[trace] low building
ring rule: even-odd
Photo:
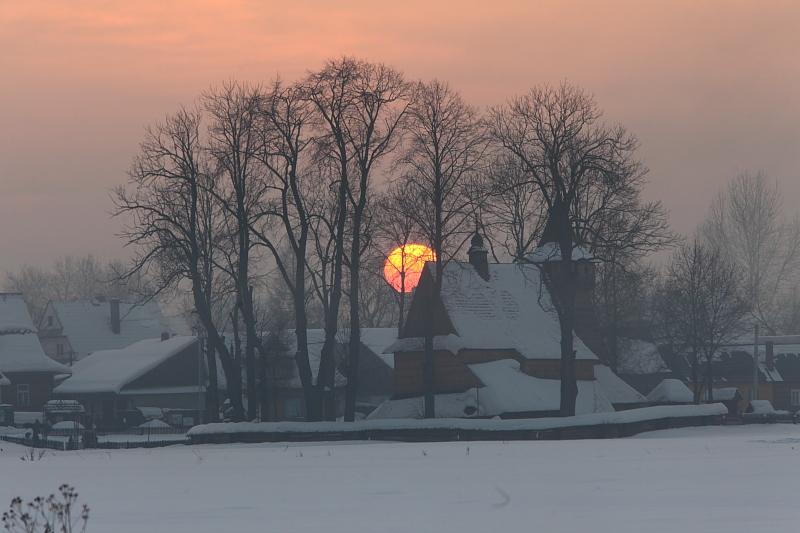
[[[59,376],[63,377],[70,374],[70,368],[55,361],[46,356],[40,343],[26,304],[20,293],[0,293],[0,371],[5,376],[5,380],[0,381],[0,396],[4,403],[12,405],[16,411],[40,411],[45,402],[49,400],[54,386]]]
[[[72,376],[53,390],[55,398],[77,400],[85,407],[87,418],[99,427],[107,428],[123,425],[126,413],[138,408],[154,408],[178,410],[194,413],[189,422],[198,423],[199,414],[205,410],[206,371],[197,337],[181,336],[165,338],[149,339],[136,342],[122,349],[98,351],[76,362],[72,368]]]
[[[361,332],[361,345],[359,367],[359,384],[356,398],[357,412],[366,415],[392,395],[393,375],[393,357],[382,353],[397,337],[395,328],[363,328]],[[277,420],[303,420],[306,416],[304,394],[295,359],[296,347],[296,336],[292,329],[269,341],[272,362],[271,397],[271,418]],[[344,332],[338,336],[335,354],[335,386],[329,398],[329,407],[338,418],[344,414],[344,398],[347,379],[346,357],[349,340]],[[308,329],[308,355],[313,378],[316,382],[326,332],[321,329]]]
[[[175,335],[188,335],[190,331],[186,321],[178,316],[167,316],[157,302],[135,303],[122,302],[118,299],[96,300],[60,301],[52,301],[48,303],[38,327],[40,340],[46,354],[57,361],[66,364],[71,364],[97,351],[124,348],[140,340],[158,338],[164,333]]]

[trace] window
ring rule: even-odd
[[[302,416],[301,411],[301,400],[297,398],[291,398],[283,400],[283,416],[286,418],[298,418]]]
[[[16,401],[17,407],[29,407],[31,403],[30,384],[16,384]]]
[[[794,406],[800,406],[800,389],[792,389],[791,392],[791,405]]]
[[[63,344],[59,343],[58,343],[56,347],[57,349],[57,355],[59,356],[63,356],[64,354],[64,348]]]
[[[47,318],[47,325],[48,327],[52,327],[53,325],[53,316],[51,315],[50,314]]]

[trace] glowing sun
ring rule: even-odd
[[[420,244],[407,244],[396,248],[388,255],[384,265],[384,276],[387,282],[398,292],[411,292],[417,285],[426,262],[435,260],[435,252],[427,246]]]

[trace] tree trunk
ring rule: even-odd
[[[706,373],[707,391],[707,399],[709,402],[713,401],[713,358],[710,353],[707,357]]]
[[[272,419],[272,414],[270,411],[270,406],[268,372],[269,364],[267,354],[261,353],[258,362],[258,379],[259,413],[259,421],[267,421]]]
[[[361,202],[353,212],[353,227],[352,244],[350,254],[350,286],[349,301],[350,333],[348,347],[347,384],[345,399],[345,421],[355,421],[355,410],[358,387],[360,347],[360,311],[359,306],[360,284],[361,224],[364,202]],[[364,193],[362,188],[362,200]],[[362,187],[366,186],[362,182]]]
[[[219,354],[220,359],[226,379],[228,396],[231,402],[232,412],[232,417],[238,420],[242,418],[244,413],[242,402],[241,385],[241,378],[237,363],[231,355],[223,339],[219,334],[213,322],[210,308],[200,283],[198,272],[191,272],[193,298],[196,310],[208,337],[209,342],[214,351]],[[209,372],[213,372],[216,380],[216,365],[209,366]]]
[[[219,418],[218,383],[216,356],[216,349],[211,339],[207,337],[205,341],[206,358],[207,362],[208,372],[207,408],[208,413],[207,417],[210,422],[217,422]]]
[[[699,382],[699,366],[698,355],[696,351],[693,354],[691,366],[692,378],[693,383],[694,387],[694,403],[699,405],[702,388]]]
[[[577,277],[574,271],[572,257],[572,251],[574,246],[569,215],[569,203],[562,199],[557,199],[552,208],[550,216],[555,217],[556,225],[558,231],[561,260],[559,264],[559,279],[557,283],[552,284],[557,296],[556,308],[560,326],[561,340],[560,345],[561,351],[560,416],[574,416],[578,392],[576,374],[576,354],[574,347],[575,303],[577,288]]]

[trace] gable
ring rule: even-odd
[[[422,337],[428,333],[429,323],[433,323],[433,334],[437,336],[456,332],[440,295],[434,295],[433,263],[427,263],[423,270],[419,283],[414,291],[407,315],[404,322],[401,338]]]

